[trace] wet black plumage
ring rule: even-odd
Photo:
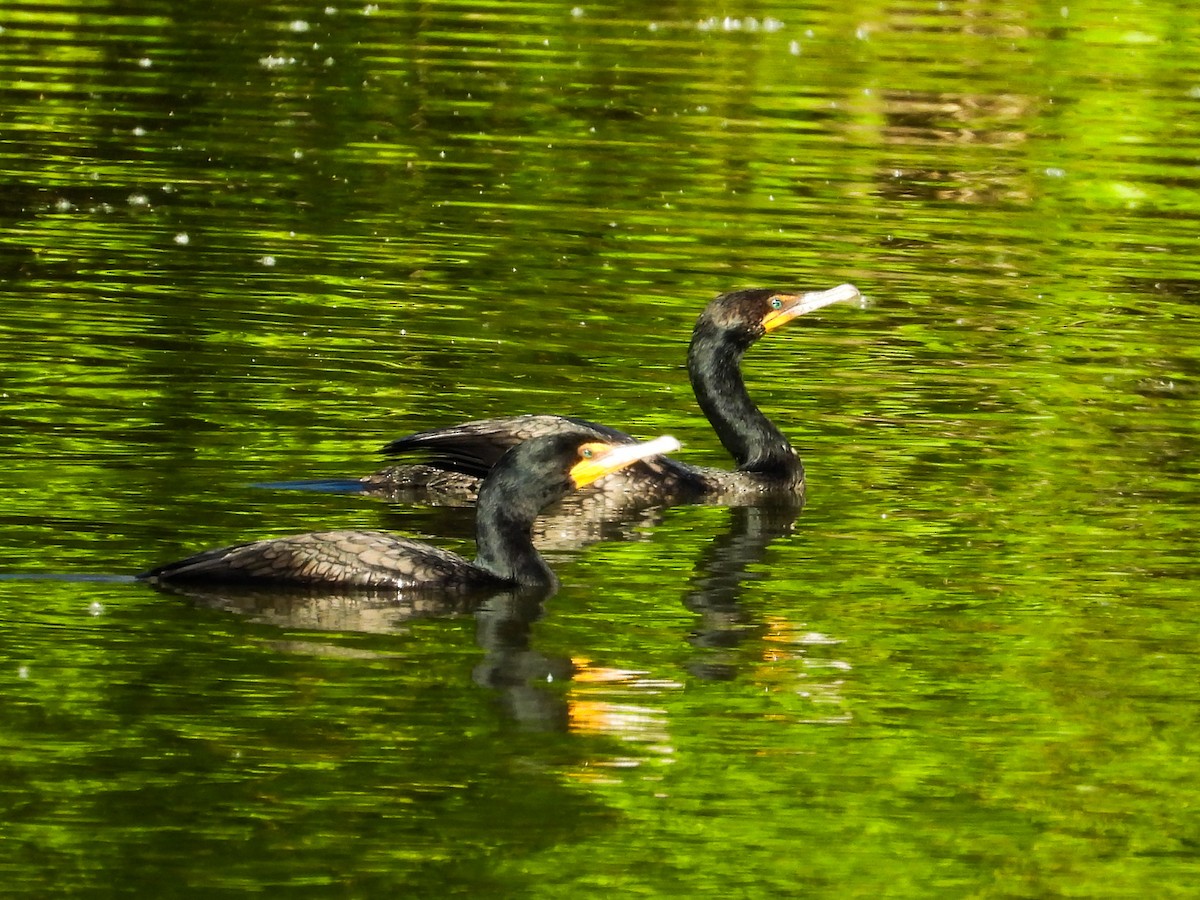
[[[861,294],[848,283],[827,291],[803,293],[765,289],[741,290],[719,295],[706,306],[696,322],[688,353],[688,372],[698,403],[738,467],[732,471],[684,464],[663,456],[640,463],[599,481],[593,490],[639,494],[672,502],[777,491],[801,493],[805,482],[802,461],[780,430],[762,413],[747,394],[740,367],[743,354],[765,334],[803,314],[833,303],[858,300]],[[474,421],[406,436],[384,446],[383,452],[392,455],[425,453],[422,463],[393,465],[360,480],[366,490],[393,491],[421,490],[450,497],[472,496],[486,473],[509,447],[530,437],[584,428],[598,440],[629,442],[635,440],[620,430],[579,419],[552,415],[523,415]]]

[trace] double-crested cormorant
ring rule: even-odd
[[[643,459],[679,449],[679,442],[669,437],[633,444],[598,441],[591,431],[576,429],[533,438],[507,451],[488,474],[479,491],[476,530],[477,555],[473,561],[426,544],[379,531],[335,531],[300,534],[210,550],[142,573],[138,578],[162,585],[208,583],[397,590],[427,589],[449,591],[512,587],[552,589],[557,580],[533,545],[530,528],[541,510],[567,493]]]
[[[666,501],[729,497],[776,491],[803,493],[804,471],[800,458],[781,431],[759,410],[747,393],[740,369],[742,356],[757,340],[801,315],[838,302],[858,301],[862,297],[854,285],[844,284],[826,291],[805,293],[764,289],[741,290],[719,295],[706,306],[696,322],[688,353],[688,372],[698,403],[738,467],[732,471],[687,465],[664,457],[641,463],[599,482],[595,489],[607,492],[630,492]],[[473,495],[484,475],[510,446],[534,436],[585,429],[597,440],[623,442],[634,440],[622,431],[582,420],[552,415],[523,415],[474,421],[455,426],[417,433],[392,441],[381,450],[388,454],[423,452],[430,456],[425,463],[396,465],[360,479],[366,490],[394,492],[420,490],[449,497]]]

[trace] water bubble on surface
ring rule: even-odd
[[[97,601],[94,601],[89,604],[88,611],[91,616],[99,616],[103,614],[105,610],[103,604]]]
[[[701,31],[720,30],[728,32],[740,31],[755,32],[759,31],[774,32],[783,28],[785,23],[772,17],[768,17],[760,21],[754,17],[739,18],[730,16],[720,17],[715,16],[698,21],[695,27]]]
[[[844,641],[819,632],[808,632],[799,636],[797,643],[812,645],[822,645],[839,644]]]
[[[149,199],[146,194],[136,192],[128,196],[127,201],[130,206],[149,206]]]
[[[310,28],[309,23],[304,20],[293,20],[288,25],[289,30],[295,33],[300,33],[307,32]]]
[[[186,245],[190,242],[190,236],[185,232],[180,232],[175,235],[173,239],[176,244],[181,246]]]

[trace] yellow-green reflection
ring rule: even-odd
[[[1190,896],[1198,879],[1193,825],[1197,328],[1198,23],[1182,6],[918,3],[813,7],[465,2],[334,4],[9,3],[0,14],[0,435],[7,451],[0,479],[0,571],[121,575],[210,544],[329,526],[395,527],[460,550],[468,545],[470,510],[386,506],[353,496],[261,491],[252,482],[359,475],[376,467],[375,447],[404,432],[497,413],[552,410],[684,440],[686,459],[720,464],[724,455],[693,403],[682,367],[694,314],[712,294],[741,285],[860,286],[876,306],[822,311],[765,340],[746,357],[751,391],[805,452],[810,502],[794,523],[723,509],[677,509],[616,532],[623,539],[553,552],[564,587],[538,618],[498,608],[476,618],[342,603],[239,617],[121,583],[0,580],[6,890],[14,895],[306,889],[313,893],[511,896]]]

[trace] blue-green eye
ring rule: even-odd
[[[777,297],[773,297],[770,302],[772,309],[778,310],[782,308],[783,303],[781,299]]]
[[[581,452],[581,457],[584,459],[591,459],[594,454],[593,450],[589,448],[584,448]]]

